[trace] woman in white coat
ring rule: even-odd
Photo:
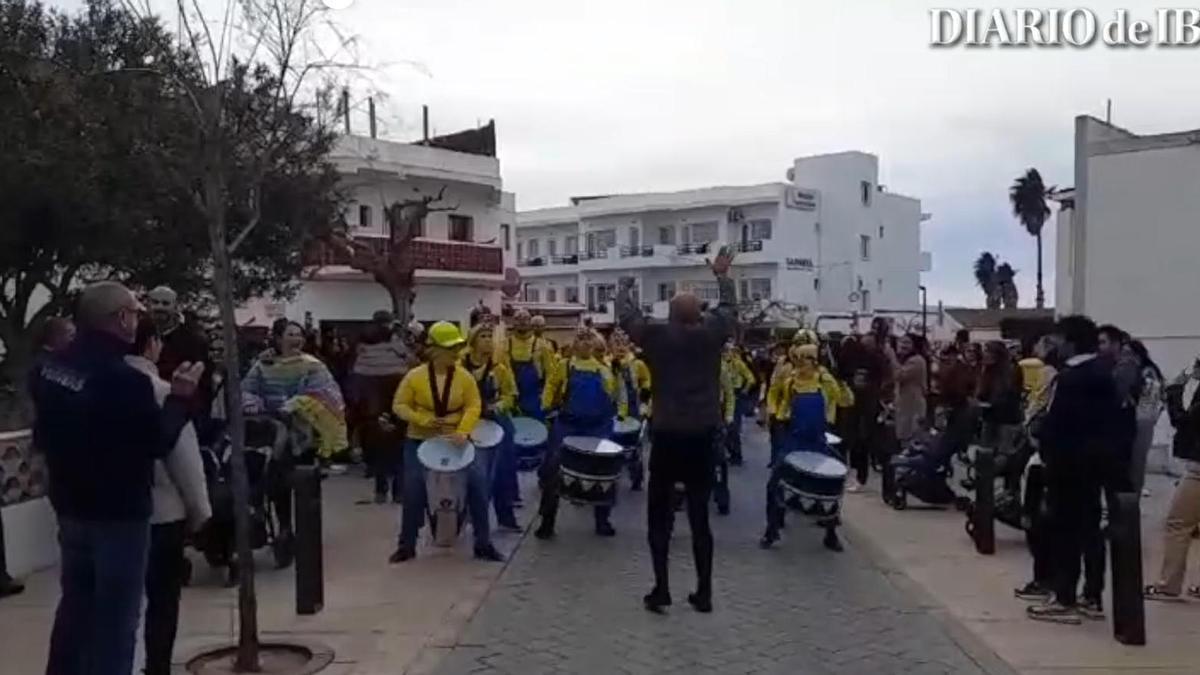
[[[151,535],[145,586],[147,599],[144,631],[147,675],[169,675],[178,622],[180,600],[185,573],[184,544],[187,534],[198,530],[212,515],[195,428],[189,423],[182,431],[173,450],[166,458],[155,463],[152,489],[153,511],[151,519]],[[139,321],[136,338],[126,362],[144,373],[151,381],[160,405],[170,391],[170,384],[159,378],[157,362],[163,343],[157,327],[148,316]]]

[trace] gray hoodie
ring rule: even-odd
[[[192,529],[196,529],[212,516],[211,506],[208,497],[203,465],[194,426],[190,423],[183,428],[174,448],[165,459],[155,462],[152,490],[153,512],[151,518],[151,524],[163,524],[187,520]],[[128,364],[147,375],[151,382],[160,406],[170,391],[170,385],[159,377],[157,366],[146,358],[132,355],[125,358]]]

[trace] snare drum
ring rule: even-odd
[[[616,500],[616,481],[621,472],[624,462],[624,448],[613,441],[591,437],[571,436],[563,439],[560,452],[561,496],[575,504],[600,505],[613,505]]]
[[[470,433],[470,440],[477,450],[488,450],[497,447],[503,442],[504,436],[504,430],[502,426],[496,422],[488,419],[480,419]]]
[[[549,434],[546,425],[531,417],[513,417],[512,421],[514,432],[513,442],[516,449],[517,465],[520,471],[530,471],[536,469],[540,464],[548,442]]]
[[[470,442],[460,448],[444,438],[433,438],[422,442],[417,451],[419,460],[426,469],[427,508],[435,545],[445,547],[453,546],[465,515],[467,484],[466,469],[475,460],[475,448]]]
[[[620,418],[614,419],[613,425],[613,429],[611,437],[612,441],[628,449],[634,448],[640,445],[641,428],[642,426],[640,419],[630,417],[628,418]]]
[[[837,458],[822,453],[807,451],[798,451],[787,454],[778,468],[781,488],[786,501],[805,515],[821,520],[835,519],[839,513],[847,472],[847,466]]]

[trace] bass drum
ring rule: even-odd
[[[847,472],[847,466],[837,458],[822,453],[807,451],[799,451],[787,454],[779,467],[782,496],[787,503],[804,514],[823,522],[836,519],[840,511],[840,505],[844,491]]]
[[[520,471],[533,471],[541,464],[542,458],[547,446],[549,435],[546,425],[536,419],[528,417],[513,417],[512,422],[514,430],[513,442],[516,449],[517,466]]]
[[[616,482],[624,464],[624,448],[611,440],[588,437],[565,437],[562,442],[560,462],[561,480],[561,496],[574,504],[593,505],[613,505],[616,500]]]

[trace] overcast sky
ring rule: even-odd
[[[1073,183],[1073,117],[1082,113],[1103,117],[1106,96],[1114,98],[1114,122],[1140,134],[1200,127],[1200,89],[1194,87],[1197,50],[1127,49],[934,49],[929,46],[929,8],[953,5],[912,0],[687,0],[355,0],[340,21],[362,39],[363,61],[377,66],[374,82],[389,93],[383,132],[402,141],[420,136],[419,104],[429,103],[435,130],[442,133],[496,118],[504,183],[523,209],[560,205],[571,195],[654,190],[781,181],[794,156],[858,149],[879,155],[882,181],[889,189],[920,198],[932,218],[923,227],[922,248],[933,252],[934,271],[925,275],[931,303],[980,304],[983,296],[974,286],[970,264],[981,250],[991,250],[1017,267],[1023,305],[1033,303],[1035,243],[1010,215],[1006,188],[1030,165],[1039,168],[1048,184]],[[1046,289],[1053,302],[1053,227],[1046,229]],[[1092,0],[1085,5],[1105,17],[1122,4]]]

